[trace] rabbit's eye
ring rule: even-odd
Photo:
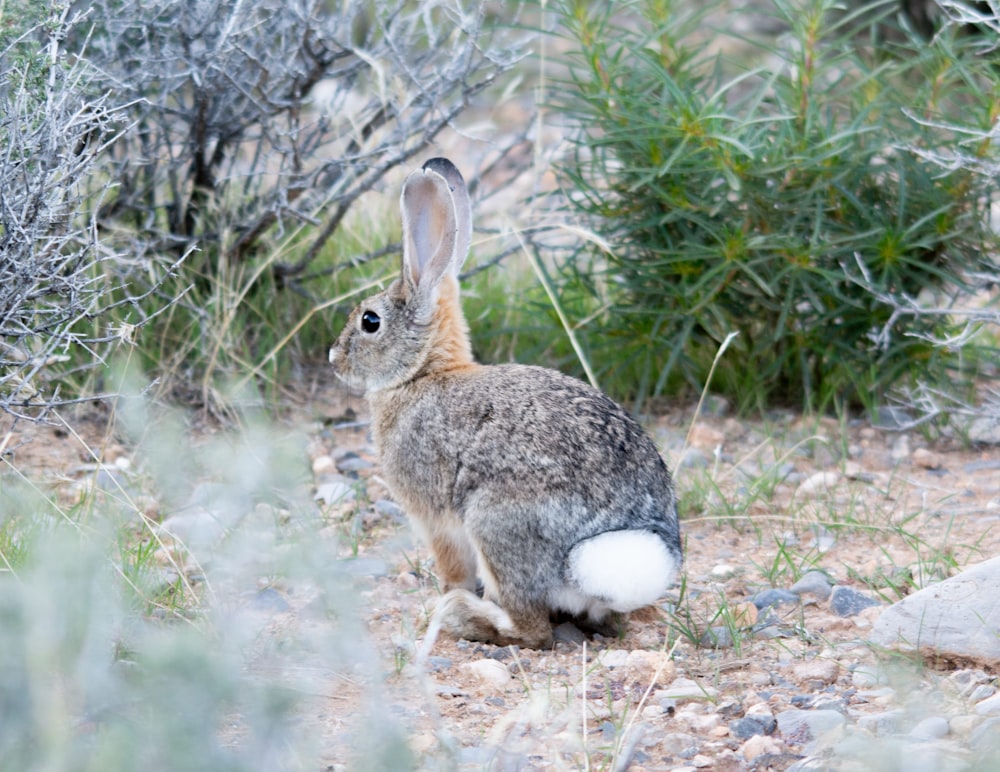
[[[363,331],[370,334],[375,332],[379,329],[381,321],[380,317],[374,311],[367,310],[362,314],[361,321],[361,327]]]

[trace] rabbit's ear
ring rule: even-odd
[[[456,278],[467,254],[471,238],[471,208],[465,183],[457,169],[447,159],[437,158],[426,163],[421,171],[412,173],[405,182],[401,196],[401,204],[403,227],[403,280],[414,290],[421,301],[432,301],[442,278],[450,271]]]

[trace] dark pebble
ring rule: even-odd
[[[795,593],[788,590],[771,588],[757,593],[748,599],[760,610],[773,606],[789,604],[798,604],[800,600],[799,596]]]
[[[879,601],[853,589],[842,586],[836,586],[832,591],[829,603],[831,610],[839,616],[844,617],[854,616],[867,608],[881,605]]]
[[[381,578],[388,575],[388,564],[383,560],[375,558],[370,558],[360,557],[356,558],[346,559],[338,561],[338,567],[348,574],[355,577],[360,577]]]
[[[773,733],[777,726],[776,720],[773,716],[767,715],[758,715],[752,714],[740,719],[729,722],[729,727],[731,735],[741,740],[745,740],[757,735],[769,735]]]
[[[438,672],[450,669],[453,665],[452,659],[441,656],[429,656],[427,659],[428,666],[431,671]]]
[[[289,610],[289,605],[283,596],[275,589],[271,587],[265,587],[256,593],[253,599],[253,607],[259,610],[284,611]]]
[[[336,461],[336,466],[339,471],[343,473],[355,473],[372,468],[374,463],[352,452],[348,452]]]
[[[1000,470],[1000,459],[987,459],[989,460],[984,460],[972,462],[963,465],[963,470],[967,473],[971,473],[988,470]]]
[[[556,626],[553,630],[554,641],[580,645],[587,639],[585,635],[574,623],[567,621]]]

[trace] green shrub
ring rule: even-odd
[[[562,31],[569,42],[566,78],[552,85],[552,102],[573,130],[573,149],[560,168],[569,199],[611,247],[608,253],[587,246],[562,265],[563,292],[587,292],[609,309],[586,326],[586,340],[595,361],[615,370],[607,387],[638,400],[702,385],[718,347],[730,332],[738,332],[712,384],[747,408],[785,401],[817,410],[858,403],[871,407],[894,385],[918,377],[935,384],[954,379],[954,355],[927,341],[948,331],[946,314],[896,314],[886,296],[910,296],[960,285],[974,271],[996,272],[996,239],[986,221],[995,180],[960,167],[944,169],[921,151],[958,147],[965,136],[936,119],[961,115],[965,124],[988,131],[997,122],[1000,78],[989,57],[977,55],[972,38],[948,29],[931,42],[913,37],[890,43],[872,33],[876,20],[870,4],[864,14],[844,15],[829,0],[809,0],[802,6],[778,0],[773,11],[787,32],[769,41],[742,39],[738,56],[711,53],[708,38],[726,39],[681,3],[653,0],[623,6],[568,2],[558,6]],[[995,144],[986,139],[966,151],[996,158]]]

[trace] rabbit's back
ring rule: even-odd
[[[420,512],[449,512],[464,520],[469,514],[503,510],[507,530],[532,537],[564,553],[575,544],[596,534],[623,529],[642,529],[658,534],[673,552],[681,553],[673,489],[669,472],[649,437],[619,405],[587,384],[553,370],[521,365],[475,366],[422,379],[406,387],[394,406],[388,406],[383,421],[376,414],[376,438],[382,449],[383,470],[393,488]]]

